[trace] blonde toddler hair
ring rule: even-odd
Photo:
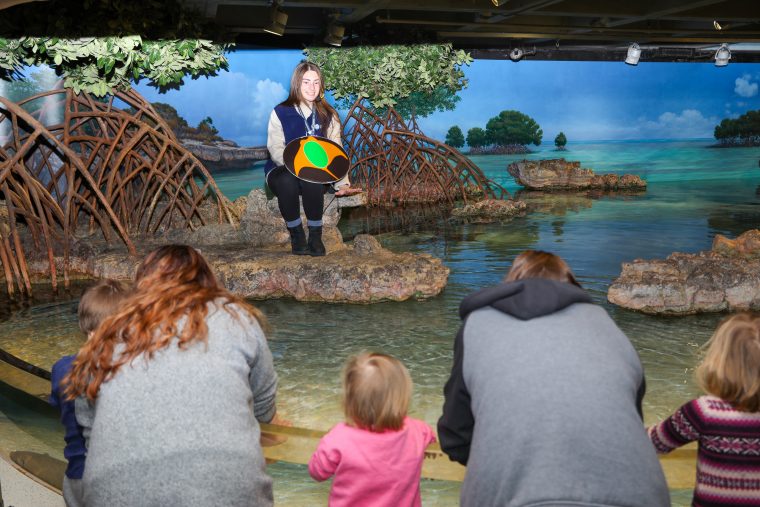
[[[105,319],[118,311],[130,293],[129,287],[120,281],[108,279],[104,279],[85,290],[80,300],[78,307],[78,318],[80,330],[86,335],[94,331]]]
[[[707,349],[704,358],[696,371],[697,381],[703,390],[732,404],[738,410],[757,413],[760,409],[760,315],[747,312],[743,312],[731,316],[722,321],[706,345]]]
[[[344,369],[343,380],[343,406],[346,418],[351,423],[360,428],[376,432],[401,429],[408,410],[412,389],[412,381],[408,371],[401,361],[389,355],[372,352],[365,352],[349,358]]]

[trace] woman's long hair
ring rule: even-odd
[[[297,107],[304,100],[301,91],[301,85],[303,77],[307,71],[312,71],[316,72],[320,80],[320,92],[314,103],[314,108],[317,114],[317,118],[322,130],[322,137],[326,137],[332,121],[339,121],[337,113],[334,108],[324,100],[325,90],[325,85],[321,69],[316,64],[302,60],[295,68],[291,77],[290,89],[288,97],[281,105]]]
[[[219,298],[223,299],[225,309],[236,317],[240,317],[228,305],[233,302],[264,326],[265,320],[261,312],[225,289],[217,280],[207,262],[196,249],[184,245],[167,245],[159,248],[148,254],[137,270],[135,281],[135,289],[122,310],[108,318],[95,330],[94,334],[79,351],[70,374],[65,380],[68,384],[64,393],[69,400],[84,394],[91,401],[96,398],[101,384],[111,379],[122,366],[143,354],[148,362],[156,352],[167,347],[176,339],[178,348],[183,349],[195,342],[205,342],[208,334],[206,319],[209,302]],[[119,343],[124,345],[123,350],[114,358],[114,350]]]

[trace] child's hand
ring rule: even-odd
[[[271,419],[270,424],[275,425],[290,427],[292,427],[293,426],[292,421],[284,419],[280,417],[279,413],[276,413],[272,420]]]
[[[342,186],[335,194],[336,197],[341,197],[355,195],[363,191],[361,188],[348,186]]]

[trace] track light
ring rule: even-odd
[[[509,57],[512,61],[516,62],[520,61],[523,57],[524,53],[523,49],[519,48],[515,48],[510,51],[509,56]]]
[[[720,67],[727,66],[731,57],[731,53],[727,44],[723,43],[715,53],[715,66]]]
[[[641,47],[636,43],[632,43],[629,47],[627,51],[627,55],[625,59],[625,63],[633,66],[638,65],[641,53]]]
[[[325,43],[333,46],[340,47],[342,44],[343,37],[345,32],[345,27],[342,26],[334,22],[333,22],[328,25],[326,37],[324,39]]]
[[[288,14],[279,9],[279,4],[276,0],[272,5],[270,13],[271,19],[270,24],[263,29],[264,31],[281,37],[284,33],[288,18]]]

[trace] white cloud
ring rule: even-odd
[[[720,121],[715,117],[706,117],[699,111],[695,109],[685,109],[680,113],[676,113],[668,111],[661,114],[656,121],[650,120],[640,120],[639,127],[643,137],[656,138],[695,138],[712,137],[715,127]]]
[[[740,96],[748,98],[757,95],[758,91],[758,82],[752,82],[752,77],[748,74],[744,74],[743,76],[735,80],[735,92]]]
[[[283,85],[279,82],[267,78],[263,80],[258,80],[252,88],[250,94],[251,99],[250,110],[251,122],[255,125],[264,125],[265,130],[269,116],[273,108],[287,97],[287,91]]]

